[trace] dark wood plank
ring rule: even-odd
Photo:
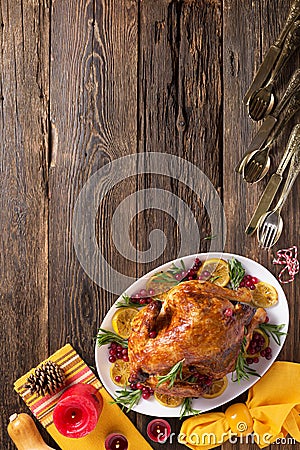
[[[51,352],[70,341],[90,366],[95,367],[94,349],[97,330],[112,303],[116,300],[116,292],[97,285],[97,274],[91,279],[82,267],[75,253],[74,242],[71,238],[73,211],[80,192],[92,175],[98,176],[98,171],[104,168],[98,184],[102,183],[105,177],[113,181],[117,170],[107,164],[136,151],[137,47],[137,24],[138,10],[136,1],[111,1],[88,2],[82,1],[75,5],[69,2],[53,2],[51,32],[51,120],[57,139],[57,146],[54,150],[55,156],[49,176],[51,194],[49,224],[49,309],[51,318],[50,339]],[[108,192],[94,212],[94,225],[98,241],[98,247],[106,262],[117,270],[116,278],[124,274],[130,277],[136,277],[136,258],[131,261],[117,254],[112,237],[112,220],[115,209],[123,199],[136,189],[135,177],[128,178],[124,172],[120,182]],[[91,231],[84,226],[79,231],[80,244],[86,249],[91,245],[86,235]],[[99,273],[104,282],[110,281],[110,275],[102,265]],[[136,233],[134,228],[128,232],[134,243]],[[85,208],[92,208],[91,201]],[[93,252],[90,258],[98,258]]]
[[[250,257],[267,267],[274,275],[278,275],[280,269],[272,264],[275,253],[278,249],[296,244],[299,237],[299,209],[295,203],[299,195],[300,184],[296,183],[284,209],[285,227],[281,238],[271,251],[265,251],[258,248],[256,236],[246,237],[244,230],[267,183],[271,173],[275,171],[287,142],[289,133],[295,123],[299,122],[299,114],[289,125],[278,139],[272,149],[272,161],[269,174],[260,183],[250,186],[243,182],[241,176],[235,173],[234,168],[253,137],[259,125],[253,122],[248,118],[246,109],[241,102],[266,52],[278,35],[287,15],[291,1],[248,1],[242,2],[225,0],[223,9],[224,25],[223,45],[224,77],[224,145],[223,149],[224,203],[227,219],[227,250]],[[288,299],[290,311],[290,325],[288,337],[279,359],[299,362],[299,347],[296,343],[299,339],[299,317],[296,300],[296,293],[299,288],[299,281],[296,277],[294,284],[282,285]],[[293,71],[298,67],[299,51],[276,82],[275,87],[279,99],[283,92]],[[244,443],[238,447],[245,450],[257,446]],[[224,448],[232,448],[232,444],[227,443]],[[295,444],[292,448],[300,448],[300,444]],[[247,399],[245,394],[241,399]],[[279,449],[280,445],[273,446]]]
[[[220,191],[222,184],[222,176],[217,169],[221,163],[222,117],[221,73],[222,44],[221,37],[222,28],[221,2],[191,1],[186,2],[152,1],[141,1],[140,18],[139,88],[139,152],[161,152],[174,157],[169,164],[164,156],[157,156],[161,170],[166,172],[163,176],[154,171],[140,178],[138,188],[146,190],[140,206],[147,207],[150,189],[157,189],[152,198],[155,210],[149,208],[139,216],[137,245],[143,250],[149,249],[149,234],[155,229],[163,230],[166,238],[166,248],[162,252],[162,242],[158,240],[155,249],[159,256],[138,267],[138,274],[141,275],[160,264],[179,256],[180,244],[185,241],[185,254],[195,253],[200,250],[206,250],[206,241],[194,240],[191,234],[191,223],[187,219],[187,214],[178,201],[179,198],[195,218],[200,237],[208,236],[211,232],[208,214],[200,201],[207,199],[207,185],[201,185],[200,179],[194,193],[187,182],[179,182],[179,174],[187,179],[193,176],[193,170],[186,167],[185,162],[189,161],[205,173],[216,190]],[[177,435],[180,429],[180,420],[171,419],[172,431]],[[176,155],[183,158],[177,179],[172,177],[178,165]],[[139,415],[138,424],[144,430],[149,419]],[[165,444],[166,448],[182,448],[173,437],[173,442]],[[168,213],[169,204],[176,214],[174,218]],[[159,444],[152,443],[153,448],[161,448]],[[168,197],[171,192],[177,199]]]
[[[0,150],[0,175],[1,205],[0,211],[1,237],[0,269],[1,273],[0,292],[0,332],[2,352],[1,363],[1,415],[0,440],[3,448],[10,449],[15,448],[5,432],[10,414],[26,409],[24,405],[13,391],[13,382],[20,376],[48,355],[48,317],[47,284],[48,251],[47,247],[48,205],[48,155],[48,125],[47,120],[49,85],[48,81],[49,9],[45,2],[34,0],[30,2],[0,2],[1,61],[0,126],[1,143]]]

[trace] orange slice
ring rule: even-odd
[[[251,291],[252,295],[252,302],[255,306],[259,307],[266,308],[273,306],[278,303],[278,295],[277,291],[274,286],[271,285],[265,282],[261,281],[255,285],[255,290]]]
[[[264,340],[264,344],[261,346],[260,351],[254,354],[248,354],[246,351],[245,356],[246,357],[251,357],[249,358],[259,357],[261,351],[266,349],[269,345],[270,340],[269,339],[269,338],[265,332],[259,328],[255,328],[257,329],[254,329],[253,334],[254,336],[254,333],[257,333],[263,336]]]
[[[197,273],[198,277],[203,280],[210,281],[215,284],[219,286],[224,287],[228,284],[230,280],[229,269],[229,264],[225,261],[221,259],[216,258],[212,258],[205,261],[200,268]]]
[[[116,386],[124,387],[129,385],[129,381],[128,380],[130,376],[130,363],[124,361],[120,359],[119,358],[116,362],[111,365],[110,372],[110,376],[114,384],[118,385]]]
[[[131,330],[131,322],[132,320],[138,312],[138,309],[134,308],[126,307],[125,308],[121,308],[116,311],[112,319],[112,326],[115,332],[123,338],[126,339],[129,337]]]
[[[166,272],[158,272],[150,277],[148,281],[146,283],[146,288],[148,291],[153,291],[153,295],[158,295],[168,291],[173,287],[179,283],[170,273]]]
[[[225,375],[222,379],[213,381],[211,385],[206,393],[202,394],[202,397],[207,399],[211,399],[215,398],[219,396],[224,392],[228,385],[228,381],[226,376]]]
[[[155,399],[161,404],[164,406],[169,407],[175,407],[180,406],[183,402],[184,399],[182,397],[174,396],[169,396],[171,395],[156,393],[155,391],[154,395]]]

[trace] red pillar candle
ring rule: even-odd
[[[171,431],[171,429],[170,425],[166,420],[162,419],[155,419],[148,423],[147,430],[148,437],[153,441],[155,442],[162,443],[166,442],[166,441],[170,435]]]
[[[72,438],[80,438],[90,433],[95,428],[102,410],[103,404],[103,399],[97,389],[90,385],[79,383],[70,387],[63,393],[54,409],[53,416],[53,421],[58,431],[64,436]]]
[[[105,441],[105,450],[127,450],[128,448],[128,442],[125,436],[119,433],[110,433],[112,434],[108,435]]]

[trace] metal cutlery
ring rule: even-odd
[[[274,127],[280,118],[280,114],[286,106],[290,99],[296,92],[300,91],[300,68],[294,72],[291,78],[287,88],[283,96],[274,110],[272,115],[267,116],[257,133],[252,140],[249,146],[247,151],[242,158],[238,164],[235,169],[237,172],[242,173],[243,166],[248,158],[246,157],[255,150],[260,149],[269,137]]]
[[[300,171],[300,148],[294,154],[292,158],[287,178],[285,183],[280,197],[278,202],[276,206],[273,210],[268,212],[262,216],[259,222],[257,231],[257,235],[259,243],[262,248],[268,249],[274,245],[278,240],[282,232],[283,226],[283,220],[281,215],[281,211],[283,206]]]
[[[276,171],[271,177],[262,195],[258,205],[245,231],[246,234],[249,235],[253,234],[256,229],[261,216],[267,212],[283,179],[283,173],[295,151],[300,148],[300,123],[294,127],[292,131],[286,148],[282,158],[278,167]]]
[[[288,16],[280,34],[278,38],[270,48],[265,57],[248,90],[244,98],[244,104],[248,104],[250,98],[254,92],[262,86],[269,76],[273,68],[275,63],[279,56],[281,52],[284,41],[289,30],[292,24],[300,15],[300,0],[295,0],[292,4]]]
[[[265,176],[268,171],[270,164],[270,160],[269,153],[272,145],[275,140],[288,122],[300,108],[300,93],[298,90],[291,98],[289,103],[284,110],[285,113],[282,117],[280,121],[278,121],[277,126],[273,134],[266,143],[263,148],[258,149],[250,153],[242,169],[242,173],[244,180],[251,184],[259,181]]]
[[[283,67],[287,62],[294,52],[300,45],[300,20],[296,20],[291,27],[285,40],[281,53],[269,78],[267,83],[253,93],[250,98],[248,104],[248,112],[250,117],[255,121],[259,121],[268,115],[273,109],[275,102],[275,96],[273,86],[275,80]]]

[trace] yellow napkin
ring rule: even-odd
[[[289,434],[294,439],[300,442],[300,364],[288,362],[275,362],[265,375],[254,385],[250,388],[246,405],[240,404],[249,416],[253,427],[253,433],[250,437],[262,448],[267,446],[279,439],[284,438]],[[181,430],[180,442],[195,450],[211,449],[230,439],[237,439],[239,433],[232,432],[226,413],[207,413],[187,419],[182,425]],[[247,424],[237,416],[238,429],[243,432],[243,423],[247,429]],[[243,442],[251,443],[253,441],[244,435]],[[227,410],[229,414],[230,406]]]
[[[15,382],[14,386],[16,391],[22,398],[35,416],[46,429],[63,450],[96,450],[104,449],[104,442],[107,435],[113,432],[119,432],[125,435],[129,443],[129,450],[151,450],[152,448],[138,431],[127,417],[116,404],[110,404],[113,400],[103,387],[100,382],[89,368],[72,347],[71,345],[67,344],[43,362],[50,360],[61,366],[64,370],[66,378],[66,386],[77,383],[87,383],[92,385],[99,390],[103,398],[103,409],[96,427],[92,432],[83,438],[75,439],[64,437],[57,431],[52,418],[53,410],[59,399],[63,391],[53,395],[49,395],[42,397],[35,394],[31,395],[29,391],[24,386],[30,374],[34,372],[35,367]]]

